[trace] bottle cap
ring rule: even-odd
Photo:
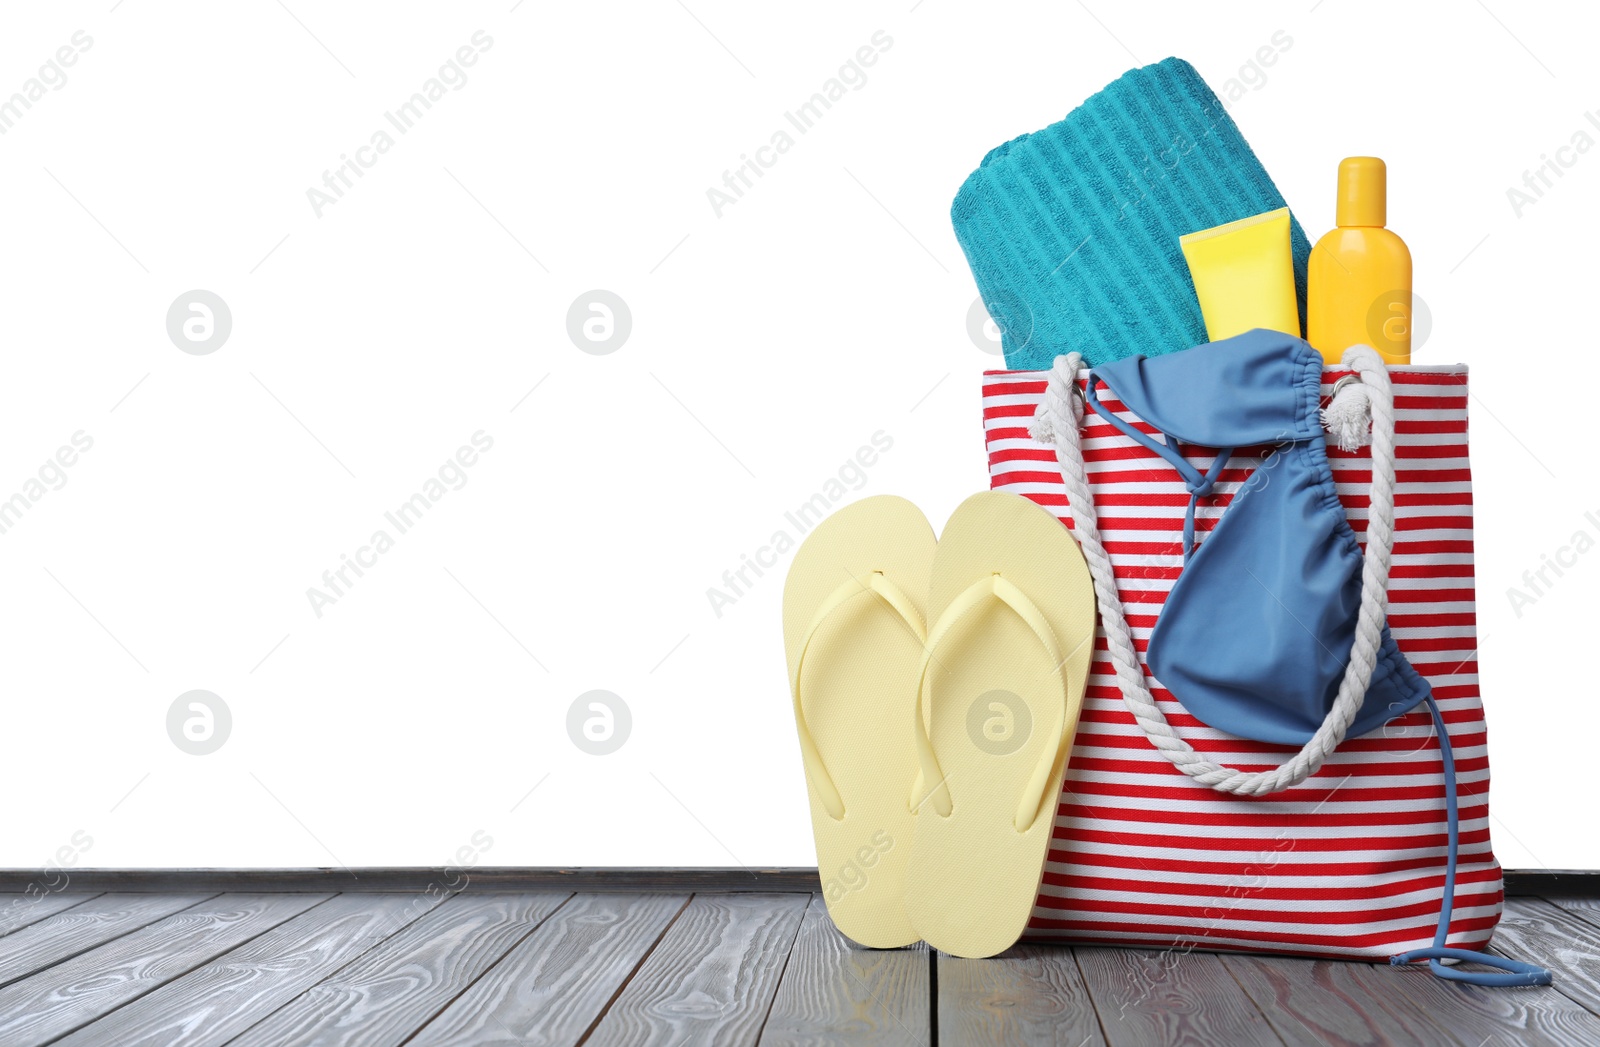
[[[1336,225],[1340,227],[1382,227],[1386,225],[1386,165],[1382,159],[1369,156],[1346,157],[1339,165],[1336,213]]]

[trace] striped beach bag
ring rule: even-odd
[[[1033,499],[1073,529],[1091,562],[1086,523],[1108,556],[1121,616],[1109,624],[1103,585],[1095,656],[1041,886],[1026,936],[1027,940],[1266,952],[1374,961],[1435,944],[1474,950],[1487,946],[1502,912],[1503,878],[1490,844],[1488,758],[1476,658],[1471,481],[1467,445],[1468,374],[1464,366],[1392,367],[1392,438],[1351,452],[1328,446],[1340,502],[1365,553],[1375,464],[1392,472],[1392,549],[1387,572],[1388,622],[1401,650],[1431,686],[1438,718],[1425,703],[1360,736],[1344,738],[1316,771],[1297,784],[1263,795],[1235,795],[1204,785],[1158,748],[1124,692],[1131,672],[1185,748],[1222,767],[1269,772],[1294,757],[1298,748],[1247,740],[1209,727],[1185,711],[1145,666],[1145,650],[1157,617],[1184,564],[1182,533],[1189,494],[1178,474],[1157,455],[1092,413],[1085,414],[1071,465],[1061,449],[1030,438],[1030,421],[1051,390],[1052,371],[996,371],[985,374],[983,408],[992,486]],[[1201,541],[1272,449],[1238,448],[1194,519]],[[1080,468],[1092,503],[1074,512],[1068,497],[1071,468]],[[1214,450],[1183,445],[1178,450],[1203,473],[1212,465]],[[1141,421],[1101,386],[1100,405],[1131,424]],[[1323,373],[1323,402],[1351,369],[1331,366]],[[1123,644],[1108,643],[1108,628],[1121,629]],[[1078,392],[1087,375],[1073,367]],[[1448,941],[1435,939],[1443,918]]]

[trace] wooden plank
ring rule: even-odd
[[[76,906],[98,896],[98,892],[74,891],[45,894],[0,894],[0,937],[4,936]]]
[[[1513,958],[1539,964],[1553,970],[1555,989],[1592,1012],[1600,1013],[1600,929],[1569,912],[1539,898],[1511,898],[1506,900],[1505,911],[1491,943],[1491,951]]]
[[[926,1045],[929,1041],[930,954],[924,944],[897,950],[868,950],[853,945],[834,927],[821,896],[813,896],[800,926],[761,1037],[762,1047],[811,1047],[843,1043],[874,1045]]]
[[[1600,1029],[1596,1016],[1554,988],[1536,987],[1511,989],[1477,987],[1437,978],[1423,964],[1397,969],[1384,964],[1341,963],[1227,955],[1224,961],[1287,1042],[1325,1043],[1329,1045],[1437,1042],[1479,1047],[1488,1042],[1525,1045],[1571,1045],[1600,1043]],[[1522,900],[1507,904],[1521,908]]]
[[[1566,911],[1586,923],[1600,928],[1600,898],[1581,896],[1565,896],[1557,895],[1545,897],[1551,904]]]
[[[810,895],[717,895],[696,895],[626,987],[586,1042],[594,1047],[616,1044],[631,1047],[641,1044],[747,1045],[756,1043]]]
[[[578,896],[555,913],[407,1043],[407,1047],[465,1047],[488,1044],[537,1044],[553,1047],[578,1044],[687,903],[689,895],[631,895],[599,894]]]
[[[104,894],[83,902],[0,939],[0,986],[8,985],[43,969],[207,900],[207,895]]]
[[[70,875],[73,892],[205,893],[210,892],[388,892],[419,893],[443,883],[462,888],[463,875],[473,895],[496,891],[511,893],[559,892],[680,893],[812,893],[821,889],[816,867],[518,867],[476,866],[467,873],[451,867],[377,867],[281,869],[74,869]],[[37,890],[41,872],[0,868],[0,892]]]
[[[1526,870],[1508,869],[1503,871],[1505,891],[1508,896],[1537,896],[1568,895],[1576,897],[1600,898],[1600,870],[1568,870],[1540,869]]]
[[[71,872],[71,892],[205,893],[210,892],[423,892],[430,884],[457,883],[462,871],[446,867],[343,867],[290,869],[114,868],[76,869]],[[648,893],[705,892],[809,893],[820,889],[816,867],[521,867],[477,866],[468,875],[473,892],[503,891],[514,893],[541,891]],[[1505,870],[1507,895],[1567,894],[1600,898],[1600,872],[1529,870]],[[38,884],[58,881],[61,874],[19,869],[0,869],[0,892],[38,891]]]
[[[226,1042],[437,906],[441,895],[361,894],[337,896],[86,1026],[57,1043],[56,1047],[113,1043],[121,1047],[208,1047]]]
[[[1108,1045],[1205,1045],[1225,1043],[1233,1047],[1248,1045],[1278,1045],[1283,1042],[1216,954],[1179,950],[1159,951],[1080,947],[1073,950],[1099,1018]]]
[[[382,1047],[401,1044],[470,985],[571,896],[563,893],[520,894],[456,895],[257,1024],[229,1043],[233,1047],[339,1047]]]
[[[263,895],[223,895],[192,907],[0,989],[0,1042],[9,1047],[24,1047],[51,1041],[177,978],[209,960],[326,900],[328,895],[267,894]]]
[[[1106,1043],[1092,999],[1072,950],[1061,946],[1021,944],[991,959],[966,959],[937,954],[937,1026],[942,1043],[1045,1046],[1065,1043],[1069,1047],[1100,1047]]]
[[[1371,994],[1392,1000],[1402,996],[1441,1029],[1451,1041],[1463,1047],[1481,1047],[1485,1044],[1513,1044],[1519,1047],[1583,1047],[1600,1043],[1600,1018],[1551,987],[1494,988],[1467,985],[1438,978],[1424,965],[1403,968],[1364,967],[1362,980]]]
[[[1366,963],[1245,955],[1223,955],[1223,963],[1286,1043],[1343,1047],[1366,1047],[1455,1042],[1412,997],[1403,993],[1396,979],[1413,972],[1383,966],[1374,980],[1374,966]],[[1482,1047],[1482,1037],[1466,1047]]]

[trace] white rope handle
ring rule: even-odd
[[[1209,761],[1183,740],[1165,718],[1146,684],[1120,600],[1110,558],[1101,542],[1093,498],[1088,484],[1081,445],[1082,400],[1077,385],[1081,353],[1057,356],[1030,432],[1038,442],[1054,444],[1074,523],[1074,532],[1094,579],[1102,625],[1125,704],[1155,748],[1182,772],[1219,791],[1258,797],[1294,786],[1316,772],[1341,743],[1361,707],[1376,666],[1387,609],[1387,588],[1393,541],[1394,491],[1394,414],[1392,386],[1380,355],[1367,346],[1353,346],[1344,353],[1343,362],[1359,374],[1360,382],[1340,391],[1340,397],[1359,397],[1369,402],[1372,422],[1370,510],[1363,566],[1361,602],[1353,645],[1336,699],[1320,728],[1298,753],[1273,771],[1245,772]]]

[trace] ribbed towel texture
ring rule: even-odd
[[[1176,57],[1128,72],[1053,125],[994,148],[961,187],[951,208],[954,227],[989,313],[1000,328],[1008,368],[1048,368],[1056,356],[1076,349],[1093,365],[1139,353],[1149,356],[1181,350],[1208,340],[1179,240],[1181,235],[1286,206],[1284,199],[1213,92],[1190,64]],[[1309,242],[1297,221],[1290,220],[1295,276],[1303,323]]]

